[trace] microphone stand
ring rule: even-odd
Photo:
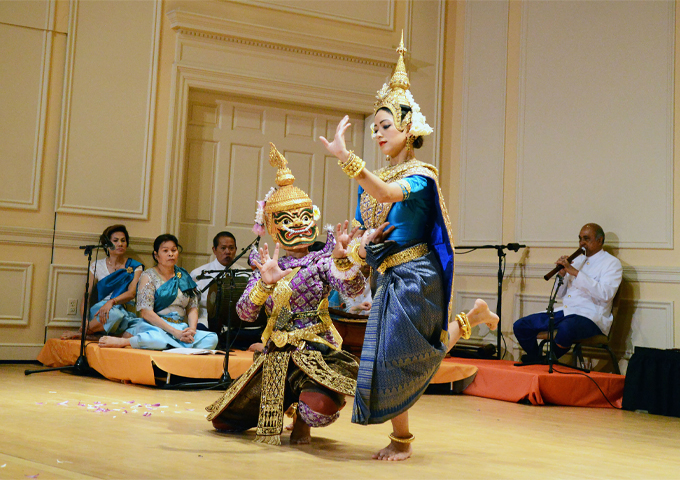
[[[89,277],[92,253],[93,250],[106,247],[103,245],[99,244],[97,245],[89,245],[78,247],[84,250],[84,255],[88,255],[88,261],[83,309],[81,328],[81,340],[79,356],[74,365],[34,370],[25,370],[25,375],[29,375],[35,373],[39,373],[58,370],[77,375],[93,375],[97,372],[89,366],[85,352],[85,342],[87,334],[87,319],[89,311]]]
[[[562,276],[557,275],[551,293],[546,311],[549,317],[548,328],[548,348],[545,360],[523,363],[515,363],[514,366],[541,365],[548,365],[548,372],[553,374],[553,365],[557,365],[570,368],[584,372],[589,373],[589,369],[579,367],[559,362],[553,351],[554,345],[553,341],[554,321],[554,306],[557,294],[563,284],[564,280]]]
[[[460,254],[466,254],[478,249],[496,249],[498,257],[497,286],[497,297],[496,314],[499,318],[497,329],[497,346],[496,359],[501,360],[501,348],[502,330],[501,326],[502,298],[502,291],[504,272],[504,266],[506,254],[503,249],[508,249],[516,252],[521,248],[525,248],[525,245],[515,244],[508,244],[506,245],[493,245],[471,246],[456,246],[455,249],[464,249],[470,251],[464,252],[458,252],[454,250],[455,253]]]
[[[225,334],[225,356],[223,366],[223,372],[222,376],[219,380],[210,382],[192,382],[173,385],[165,385],[164,388],[169,389],[222,389],[226,390],[233,382],[228,370],[231,339],[231,308],[227,308],[227,328]],[[249,245],[243,248],[239,255],[234,258],[234,260],[222,270],[206,271],[202,271],[201,275],[208,273],[219,273],[201,291],[201,293],[208,289],[213,283],[222,279],[228,272],[230,280],[229,288],[228,305],[231,306],[232,300],[232,294],[234,287],[234,275],[235,271],[231,270],[231,266],[243,256],[254,245],[259,245],[260,236],[258,236]],[[215,309],[219,311],[220,304]],[[221,295],[218,300],[221,302]]]

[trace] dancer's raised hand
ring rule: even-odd
[[[333,250],[333,258],[346,258],[348,253],[347,248],[352,240],[360,235],[359,231],[361,226],[357,226],[348,232],[349,221],[345,220],[344,224],[338,223],[335,229],[335,237],[336,243]]]
[[[349,117],[347,114],[338,124],[333,141],[329,142],[325,137],[321,136],[319,138],[329,152],[342,161],[346,161],[348,157],[349,153],[347,150],[344,136],[347,129],[351,124],[349,121]]]
[[[280,244],[277,241],[275,248],[273,257],[269,256],[268,244],[265,243],[264,246],[259,249],[259,255],[261,263],[256,260],[253,260],[253,264],[257,267],[260,272],[262,280],[265,284],[269,285],[274,284],[287,275],[293,270],[289,269],[282,271],[278,264],[278,260]]]

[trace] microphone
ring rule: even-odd
[[[205,271],[201,271],[201,272],[198,276],[197,274],[196,280],[212,279],[214,277],[212,277],[205,273]]]
[[[570,263],[580,255],[585,253],[585,249],[582,247],[578,248],[573,254],[568,257],[567,260]],[[564,268],[563,266],[559,265],[552,270],[543,277],[547,281]]]
[[[519,249],[522,248],[526,248],[526,245],[521,244],[517,243],[508,243],[506,246],[507,249],[511,251],[518,252]]]

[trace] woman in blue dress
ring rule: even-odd
[[[126,256],[129,243],[129,235],[124,225],[113,225],[106,228],[100,237],[100,243],[109,244],[106,257],[95,261],[90,267],[88,284],[97,289],[97,302],[89,310],[87,334],[103,334],[115,336],[130,336],[127,330],[135,326],[139,320],[135,314],[127,310],[124,306],[135,299],[138,282],[144,268],[143,264]],[[80,332],[67,332],[62,335],[62,339],[80,338]]]
[[[483,322],[495,330],[498,318],[480,298],[469,313],[452,314],[453,284],[453,258],[452,229],[439,186],[436,167],[415,159],[414,150],[422,145],[423,137],[432,132],[411,93],[403,58],[403,41],[398,50],[399,59],[391,80],[378,92],[372,134],[390,165],[373,173],[365,169],[365,163],[345,146],[344,133],[350,125],[347,116],[339,122],[333,142],[320,138],[328,150],[337,157],[342,170],[360,184],[356,220],[367,233],[351,245],[349,258],[358,263],[365,262],[379,273],[376,292],[368,320],[360,362],[352,421],[364,425],[391,421],[393,429],[389,444],[372,457],[383,460],[403,460],[411,456],[414,437],[409,429],[408,410],[424,392],[448,350],[462,337],[468,339],[472,327]]]
[[[141,349],[162,350],[173,347],[186,348],[214,349],[218,341],[217,334],[197,329],[198,317],[198,294],[195,283],[187,271],[176,265],[181,248],[176,237],[170,234],[163,234],[155,239],[153,255],[156,265],[142,273],[137,292],[137,308],[143,320],[129,332],[133,335],[128,338],[120,338],[109,336],[102,337],[99,342],[99,347],[123,347],[130,346]]]

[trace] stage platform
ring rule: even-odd
[[[499,360],[481,360],[451,357],[444,360],[432,383],[437,384],[451,384],[475,375],[473,382],[464,390],[463,394],[514,402],[528,402],[534,405],[552,404],[557,405],[593,407],[621,407],[625,376],[595,372],[586,374],[564,367],[554,367],[554,373],[548,374],[548,366],[515,367],[514,362]],[[114,381],[154,386],[161,386],[172,381],[173,377],[189,379],[220,379],[223,373],[224,354],[189,355],[125,348],[100,348],[95,341],[86,345],[86,354],[89,365],[106,378]],[[37,357],[40,362],[49,367],[73,365],[79,356],[80,340],[49,339]],[[231,351],[229,363],[229,373],[233,379],[245,372],[252,362],[252,352]]]
[[[548,404],[570,406],[621,408],[625,376],[598,372],[585,373],[563,366],[553,366],[553,373],[549,373],[547,365],[515,366],[515,362],[504,360],[478,360],[459,358],[447,358],[444,362],[452,361],[476,366],[478,370],[475,380],[463,393],[469,395],[515,402],[529,402],[534,405],[544,405]]]
[[[187,355],[160,351],[142,350],[130,348],[100,348],[95,340],[86,344],[86,357],[90,366],[107,379],[120,382],[160,386],[172,381],[173,377],[181,377],[187,379],[219,379],[223,376],[224,354]],[[49,339],[39,354],[37,360],[49,367],[61,367],[75,364],[80,352],[80,340],[71,340]],[[432,382],[443,384],[457,382],[475,375],[477,367],[472,364],[461,364],[450,362],[441,367]],[[252,363],[253,352],[234,350],[230,352],[229,373],[232,378],[236,378],[247,370]]]

